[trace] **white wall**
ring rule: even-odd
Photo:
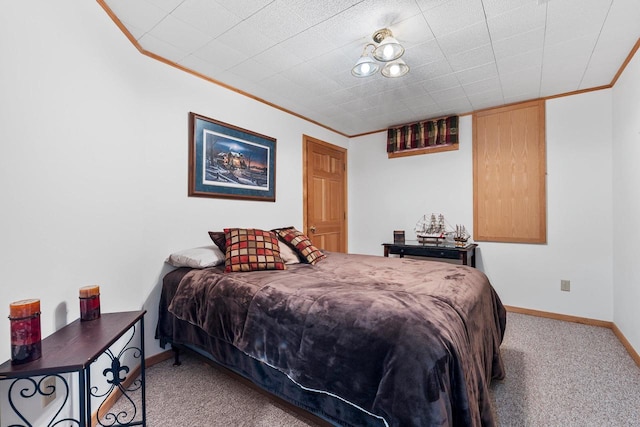
[[[615,323],[637,351],[640,353],[640,265],[638,261],[638,249],[637,244],[640,240],[640,229],[637,222],[640,216],[640,54],[637,51],[613,89],[613,217],[614,221],[613,234],[614,256],[614,302],[615,308],[614,319]]]
[[[148,356],[156,351],[153,338],[159,281],[166,268],[163,261],[171,251],[211,243],[206,231],[227,226],[251,226],[269,228],[286,225],[302,226],[302,133],[342,146],[348,146],[346,138],[141,55],[95,2],[44,1],[6,2],[0,15],[0,148],[0,193],[2,197],[0,220],[2,282],[0,286],[0,311],[6,320],[9,302],[26,298],[41,298],[43,337],[78,317],[78,287],[88,284],[100,284],[103,313],[146,308]],[[188,115],[190,111],[277,138],[277,203],[187,197]],[[9,324],[0,328],[0,362],[10,357]]]
[[[460,118],[460,150],[424,155],[388,159],[386,151],[386,132],[351,139],[349,146],[349,209],[350,213],[349,230],[350,252],[380,255],[384,252],[381,243],[393,241],[393,230],[405,230],[406,239],[415,239],[414,226],[423,214],[443,213],[450,225],[463,224],[471,231],[473,221],[471,127],[471,115]]]
[[[479,242],[479,267],[486,272],[505,304],[527,308],[605,320],[613,320],[612,283],[612,205],[611,90],[604,90],[551,100],[546,103],[547,159],[547,245],[537,245]],[[442,212],[451,224],[462,223],[471,231],[473,225],[472,116],[461,117],[459,151],[390,159],[385,154],[385,134],[381,133],[354,139],[349,144],[350,189],[350,248],[352,252],[382,254],[381,243],[391,241],[393,229],[405,229],[408,238],[414,238],[413,227],[423,213]],[[560,279],[571,280],[571,293],[560,292]]]

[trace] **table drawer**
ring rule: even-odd
[[[441,258],[456,259],[460,258],[459,252],[457,250],[453,250],[444,248],[422,247],[390,247],[390,253],[405,256],[413,256],[434,257]]]

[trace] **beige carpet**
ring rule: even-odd
[[[609,426],[640,426],[640,370],[611,331],[607,329],[518,314],[509,312],[505,339],[501,348],[507,371],[506,380],[493,382],[491,388],[500,426],[564,427]],[[147,369],[147,418],[149,427],[272,426],[317,426],[317,424],[294,413],[275,401],[193,356],[184,356],[182,366],[174,367],[170,359]],[[112,411],[127,410],[126,400],[120,399]]]
[[[510,313],[507,322],[507,331],[501,350],[507,371],[506,380],[491,383],[500,426],[560,426],[565,427],[640,426],[640,370],[610,329]]]

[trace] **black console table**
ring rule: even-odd
[[[384,256],[387,257],[391,254],[395,254],[404,257],[405,255],[437,258],[450,259],[457,259],[461,260],[463,265],[469,265],[476,268],[475,250],[478,245],[473,243],[468,244],[462,247],[459,247],[452,244],[442,243],[424,243],[417,241],[412,241],[408,240],[403,243],[383,243],[384,251]]]
[[[23,424],[12,424],[16,426],[29,426],[42,414],[34,414],[33,407],[39,407],[28,399],[39,400],[55,396],[63,402],[55,403],[55,413],[46,426],[58,425],[88,427],[92,426],[92,397],[102,399],[96,414],[99,419],[106,416],[107,426],[146,426],[144,338],[144,315],[147,310],[137,311],[102,314],[99,319],[88,321],[76,320],[42,340],[42,357],[29,363],[13,365],[8,361],[0,365],[0,380],[12,381],[8,390],[8,402],[14,414]],[[115,414],[101,411],[106,398],[117,389],[132,401],[132,409]],[[103,370],[98,387],[92,381],[91,366],[97,359],[106,357],[110,367]],[[78,382],[77,405],[70,401],[72,391],[70,385],[62,374],[76,374]],[[122,363],[138,360],[140,364],[140,378],[133,381],[127,379],[127,375],[136,372]],[[130,393],[141,393],[141,408],[137,408],[130,397]],[[110,347],[121,338],[125,340],[121,351],[115,352]],[[139,345],[132,345],[139,325]],[[65,414],[73,409],[78,414]],[[63,399],[58,395],[63,392]]]

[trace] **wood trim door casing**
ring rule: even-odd
[[[546,155],[545,132],[545,100],[537,100],[478,112],[473,114],[473,172],[474,240],[479,241],[511,242],[516,243],[546,243]]]
[[[309,228],[311,224],[309,222],[310,215],[309,200],[309,189],[310,181],[308,162],[310,161],[308,144],[313,144],[341,152],[344,157],[344,170],[342,186],[343,186],[343,197],[344,215],[342,225],[343,232],[341,245],[345,252],[348,252],[348,167],[347,169],[348,160],[347,156],[348,154],[347,149],[303,134],[302,142],[303,150],[303,229],[305,234],[312,238]]]

